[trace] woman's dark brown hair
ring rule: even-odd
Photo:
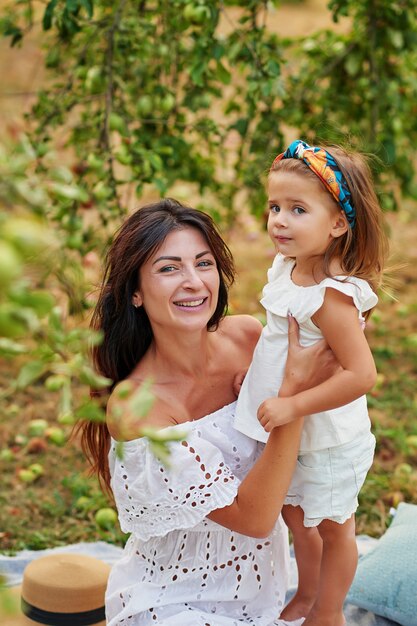
[[[92,348],[92,357],[97,372],[111,379],[113,387],[128,376],[147,351],[153,339],[152,329],[147,315],[143,307],[135,308],[132,303],[133,294],[140,286],[139,270],[146,261],[162,244],[172,231],[187,228],[194,228],[204,236],[216,261],[220,282],[217,307],[207,326],[209,330],[215,330],[227,311],[228,303],[228,288],[233,282],[235,274],[232,254],[219,233],[211,217],[201,211],[183,205],[172,199],[164,199],[156,203],[140,208],[127,219],[116,234],[106,256],[103,282],[91,323],[92,328],[103,333],[103,343]],[[77,431],[81,433],[81,443],[94,471],[105,486],[109,489],[110,479],[107,457],[111,439],[106,424],[84,421],[79,423]]]

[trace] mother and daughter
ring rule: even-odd
[[[374,444],[364,395],[375,382],[375,366],[363,332],[364,322],[377,301],[375,291],[380,281],[386,248],[381,213],[364,157],[331,147],[313,147],[298,140],[274,160],[268,179],[268,231],[277,251],[261,301],[267,312],[267,326],[246,315],[226,316],[228,289],[234,278],[233,257],[208,215],[169,199],[139,209],[124,222],[109,248],[102,288],[93,317],[93,326],[103,332],[104,342],[93,350],[97,371],[115,381],[107,406],[107,424],[82,423],[83,445],[104,483],[112,488],[122,530],[130,535],[120,561],[112,568],[106,596],[106,614],[108,626],[207,626],[274,625],[343,626],[343,602],[353,577],[357,560],[354,525],[357,496],[372,461]],[[152,453],[147,439],[126,427],[132,421],[127,400],[120,397],[117,385],[126,379],[136,388],[151,378],[155,402],[141,423],[182,437],[170,444],[170,466],[163,466]],[[294,599],[285,607],[288,578],[288,535],[282,516],[292,532],[300,582]],[[247,370],[237,401],[235,392],[242,369]],[[118,453],[118,441],[124,441],[122,458]]]

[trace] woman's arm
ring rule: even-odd
[[[273,430],[261,455],[240,485],[237,496],[231,505],[211,512],[208,517],[219,524],[246,535],[257,537],[264,537],[270,534],[280,513],[290,482],[297,456],[302,425],[302,420],[300,419]],[[316,385],[323,380],[323,376],[330,376],[338,366],[324,341],[307,348],[301,348],[298,338],[298,326],[292,318],[289,324],[289,346],[287,363],[284,380],[279,395],[292,395],[311,386]]]
[[[287,398],[270,398],[263,402],[258,409],[258,418],[267,432],[280,425],[302,416],[333,409],[349,403],[368,392],[374,386],[376,378],[376,369],[372,354],[363,331],[359,323],[357,310],[351,298],[333,289],[327,289],[323,305],[313,318],[320,328],[327,342],[341,366],[334,375],[314,387],[297,393]]]

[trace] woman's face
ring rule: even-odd
[[[215,259],[205,238],[199,230],[191,227],[171,231],[159,248],[142,266],[139,272],[139,288],[133,296],[133,305],[143,305],[154,331],[157,327],[179,329],[204,329],[214,313],[217,305],[220,281]]]

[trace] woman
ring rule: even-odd
[[[208,215],[166,199],[132,214],[120,229],[108,253],[105,277],[93,320],[94,327],[103,330],[104,340],[94,353],[97,371],[117,382],[127,379],[136,388],[151,378],[156,401],[141,425],[185,433],[181,440],[170,444],[170,467],[163,466],[151,452],[147,439],[134,432],[125,432],[129,418],[127,401],[119,398],[117,383],[108,401],[108,425],[85,424],[83,438],[100,475],[113,490],[122,530],[130,534],[123,557],[111,572],[106,599],[107,625],[221,626],[286,624],[276,618],[283,606],[287,582],[288,546],[286,529],[278,518],[296,460],[302,420],[274,429],[263,451],[251,440],[232,428],[236,396],[234,390],[239,372],[247,368],[262,327],[259,322],[249,316],[226,316],[228,287],[234,279],[233,258]],[[301,351],[292,339],[287,375],[279,394],[288,395],[316,383],[318,375],[303,370],[313,361],[323,376],[323,346]],[[116,454],[117,442],[124,440],[122,459]]]

